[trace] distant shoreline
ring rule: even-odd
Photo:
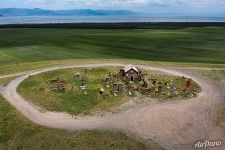
[[[168,22],[172,23],[177,22],[183,23],[190,22],[190,23],[194,22],[198,23],[199,22],[205,23],[206,22],[225,22],[225,17],[193,17],[189,16],[177,17],[165,17],[161,16],[141,15],[126,15],[120,16],[122,15],[102,16],[18,16],[14,16],[8,17],[3,15],[3,17],[0,17],[0,25],[15,24],[80,24],[84,23],[88,24],[92,23],[93,24],[107,24],[105,23],[112,24],[118,23],[122,24],[127,23],[133,24],[131,23],[161,23]]]
[[[225,27],[225,22],[123,22],[119,23],[45,23],[35,24],[37,23],[27,24],[4,24],[0,25],[0,28],[65,28],[84,29],[179,29],[191,27]]]

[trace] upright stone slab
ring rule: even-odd
[[[123,84],[118,84],[118,90],[119,92],[123,92]]]
[[[113,84],[113,90],[114,92],[118,92],[118,84]]]
[[[110,78],[106,78],[105,81],[106,84],[109,84],[110,82]]]
[[[187,91],[191,86],[192,79],[188,79],[186,80],[185,91]]]
[[[163,92],[163,87],[164,86],[160,85],[158,87],[158,92],[161,93]]]

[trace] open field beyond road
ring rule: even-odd
[[[225,57],[225,28],[221,27],[207,27],[203,28],[168,29],[140,29],[136,30],[132,29],[120,29],[116,30],[104,29],[0,29],[0,65],[18,64],[19,63],[44,61],[51,60],[76,59],[132,59],[157,61],[178,62],[225,64],[224,55]]]

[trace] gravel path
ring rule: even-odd
[[[107,114],[102,117],[93,116],[81,117],[77,117],[75,118],[68,114],[55,112],[43,112],[36,106],[28,102],[17,93],[16,89],[20,83],[31,75],[35,75],[44,72],[67,68],[86,67],[119,66],[124,66],[124,64],[118,63],[104,63],[100,64],[74,65],[59,67],[52,67],[28,72],[12,81],[5,87],[0,89],[1,92],[5,99],[11,103],[16,109],[33,122],[41,125],[55,128],[72,129],[119,129],[131,132],[145,139],[151,139],[168,149],[174,149],[174,144],[194,144],[201,140],[205,140],[207,139],[210,141],[221,140],[225,142],[225,136],[222,129],[215,126],[216,110],[223,100],[222,93],[215,85],[204,79],[193,76],[174,69],[152,67],[144,65],[137,65],[137,67],[148,70],[156,70],[179,76],[183,76],[191,78],[201,86],[202,92],[195,98],[189,100],[168,102],[135,107],[121,112],[117,114]],[[217,149],[225,149],[225,144],[220,147],[215,148]]]

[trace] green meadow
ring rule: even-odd
[[[61,149],[70,150],[78,149],[87,150],[91,149],[94,150],[104,149],[139,150],[149,150],[153,149],[160,148],[159,146],[153,143],[151,144],[145,144],[137,140],[135,137],[127,135],[117,131],[96,131],[98,130],[90,131],[74,131],[55,129],[51,129],[43,127],[33,124],[26,119],[21,115],[10,105],[0,96],[0,149],[3,150],[63,150]]]
[[[6,65],[53,60],[76,59],[134,59],[150,61],[179,62],[190,63],[204,63],[225,64],[225,28],[221,27],[207,27],[203,28],[168,29],[47,29],[41,28],[25,29],[0,29],[0,66]]]
[[[71,29],[17,28],[0,29],[0,75],[52,66],[70,64],[79,64],[101,62],[114,62],[116,61],[137,64],[141,64],[169,66],[178,66],[221,67],[225,67],[225,27],[205,27],[201,28],[195,27],[196,28],[172,29]],[[33,124],[16,111],[15,108],[8,103],[0,96],[0,149],[16,150],[62,149],[68,150],[73,149],[122,149],[156,149],[159,145],[147,145],[132,136],[116,131],[71,131],[56,129],[51,129]],[[5,85],[15,77],[10,77],[0,80],[0,87]],[[219,113],[218,122],[225,119],[224,106]],[[214,78],[216,74],[211,74]],[[78,113],[83,111],[79,109]]]
[[[120,105],[128,100],[128,98],[125,93],[121,93],[116,97],[109,93],[112,89],[112,85],[107,88],[103,81],[104,78],[108,77],[109,73],[116,74],[120,70],[116,66],[109,69],[105,68],[88,68],[88,74],[84,76],[84,68],[66,69],[58,70],[50,72],[42,73],[42,74],[30,77],[23,82],[19,86],[17,90],[24,98],[29,99],[33,103],[49,111],[66,112],[75,115],[82,114],[86,115],[90,115],[94,111],[108,111],[119,105]],[[52,84],[46,82],[53,80],[58,78],[62,80],[62,79],[66,81],[65,87],[65,91],[52,90]],[[99,92],[101,88],[104,88],[104,93],[108,95],[108,97],[104,99],[100,96]],[[80,89],[82,77],[84,81],[84,85],[86,86],[86,90],[82,90]],[[74,77],[76,73],[80,73],[80,77]],[[44,88],[44,91],[39,91],[40,88]],[[85,96],[84,91],[88,93]]]

